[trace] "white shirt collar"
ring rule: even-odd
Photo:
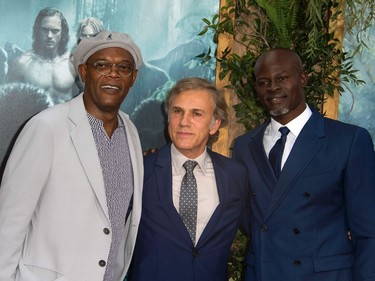
[[[271,122],[269,127],[270,129],[271,134],[275,136],[279,136],[280,134],[278,131],[280,127],[287,126],[291,133],[297,138],[304,126],[311,116],[313,114],[310,108],[306,103],[306,107],[304,111],[298,116],[288,123],[284,125],[283,125],[271,118]]]
[[[179,151],[178,150],[172,142],[171,147],[171,155],[172,163],[173,167],[177,173],[180,173],[185,174],[185,169],[182,165],[188,160],[193,160],[197,162],[198,163],[197,167],[199,167],[202,171],[204,175],[206,172],[207,163],[209,159],[209,156],[207,152],[207,147],[205,150],[202,154],[195,159],[190,159],[185,156]]]

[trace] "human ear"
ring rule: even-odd
[[[86,81],[87,70],[86,66],[87,67],[86,65],[82,64],[81,63],[78,67],[78,70],[81,81],[84,82]]]

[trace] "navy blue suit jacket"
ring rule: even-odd
[[[233,151],[233,157],[247,165],[251,188],[251,243],[247,257],[247,281],[258,281],[293,280],[314,281],[353,281],[375,280],[375,156],[371,137],[365,129],[322,117],[316,110],[300,133],[277,181],[273,173],[263,146],[263,136],[267,123],[236,139]],[[348,239],[348,229],[350,229],[352,240]],[[271,193],[272,186],[276,190]]]
[[[129,279],[131,281],[228,281],[227,266],[229,250],[238,228],[241,215],[244,210],[244,205],[246,201],[246,195],[249,190],[246,171],[242,165],[231,159],[214,152],[207,150],[213,163],[220,202],[199,239],[195,247],[178,213],[173,204],[172,193],[171,145],[166,145],[156,153],[148,155],[145,159],[145,172],[142,213]]]

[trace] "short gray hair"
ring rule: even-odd
[[[206,90],[210,93],[213,100],[214,108],[214,118],[221,120],[220,129],[228,124],[228,120],[227,105],[223,93],[211,82],[209,80],[197,77],[191,77],[179,80],[169,91],[164,104],[165,110],[167,114],[168,114],[172,100],[178,95],[182,92],[190,90]],[[210,136],[209,141],[211,143],[215,142],[218,138],[219,132],[218,130],[214,135]]]

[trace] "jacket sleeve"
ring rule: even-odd
[[[366,130],[359,128],[355,134],[347,162],[347,168],[345,172],[344,180],[345,198],[348,221],[355,253],[354,280],[375,280],[375,187],[375,156],[372,139]]]
[[[250,199],[251,194],[251,190],[249,178],[245,164],[242,160],[240,150],[238,139],[235,139],[232,154],[232,159],[240,164],[246,172],[246,181],[244,193],[245,201],[243,211],[241,216],[240,225],[240,229],[242,233],[248,236],[250,236],[251,230],[251,208],[250,204],[251,198]]]
[[[30,223],[35,213],[36,208],[49,174],[50,167],[53,159],[53,137],[48,123],[35,118],[28,122],[18,138],[12,151],[4,173],[0,189],[0,280],[5,281],[14,280],[17,268],[28,231],[31,227]]]

